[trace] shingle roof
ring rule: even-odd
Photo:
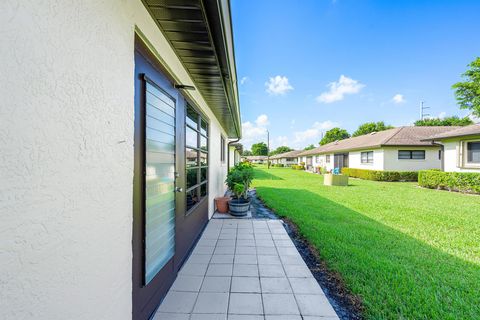
[[[369,148],[378,148],[384,146],[428,146],[433,144],[429,141],[425,141],[424,139],[433,135],[443,133],[458,127],[431,126],[417,127],[401,127],[373,133],[346,139],[330,143],[311,150],[308,150],[301,153],[297,156],[303,156],[328,153],[332,152],[343,151],[357,150]]]
[[[459,137],[475,135],[480,135],[480,123],[462,127],[456,127],[452,130],[445,132],[435,134],[425,139],[426,140],[441,140],[443,139]]]
[[[302,150],[295,150],[291,151],[275,155],[270,157],[270,159],[275,159],[288,158],[297,157],[298,154],[304,151]]]

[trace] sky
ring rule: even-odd
[[[351,133],[363,122],[381,121],[394,126],[410,125],[420,118],[420,103],[424,100],[427,113],[434,117],[467,116],[468,112],[458,108],[451,85],[459,81],[468,64],[480,55],[480,1],[453,1],[327,0],[231,0],[232,8],[236,60],[243,133],[242,143],[249,150],[253,142],[266,141],[269,130],[271,150],[283,144],[299,150],[310,144],[317,145],[325,131],[336,126],[347,129]]]

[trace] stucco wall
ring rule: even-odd
[[[459,141],[450,141],[448,142],[443,142],[444,148],[444,171],[451,172],[480,172],[480,168],[465,168],[458,166],[459,148]]]
[[[441,169],[442,163],[438,156],[438,154],[440,147],[394,147],[390,148],[384,148],[384,162],[385,160],[384,170],[409,171],[415,171],[429,169]],[[425,160],[403,159],[402,160],[398,159],[398,150],[425,150]]]
[[[349,152],[349,167],[358,169],[379,170],[384,170],[384,157],[385,157],[383,149],[365,149],[367,150],[355,151]],[[361,163],[361,152],[373,151],[373,163]]]
[[[2,35],[0,74],[1,80],[0,136],[2,147],[0,155],[0,200],[1,231],[0,236],[0,319],[131,319],[131,271],[134,89],[133,85],[135,28],[141,31],[173,72],[184,83],[191,83],[188,75],[139,0],[109,1],[0,1],[0,28]],[[225,190],[223,182],[227,165],[220,163],[219,136],[224,132],[198,92],[193,90],[192,97],[211,120],[210,181],[210,214],[213,210],[213,198]]]

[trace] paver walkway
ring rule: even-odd
[[[154,320],[302,320],[339,319],[289,237],[280,220],[211,219],[190,257],[181,270],[175,282],[155,315]]]

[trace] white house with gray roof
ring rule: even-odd
[[[442,152],[441,146],[425,139],[434,135],[445,133],[459,127],[451,127],[433,126],[431,127],[401,127],[350,138],[330,143],[298,154],[299,162],[304,162],[307,170],[314,171],[323,168],[329,171],[338,168],[347,167],[361,169],[393,171],[415,171],[427,169],[442,169]]]

